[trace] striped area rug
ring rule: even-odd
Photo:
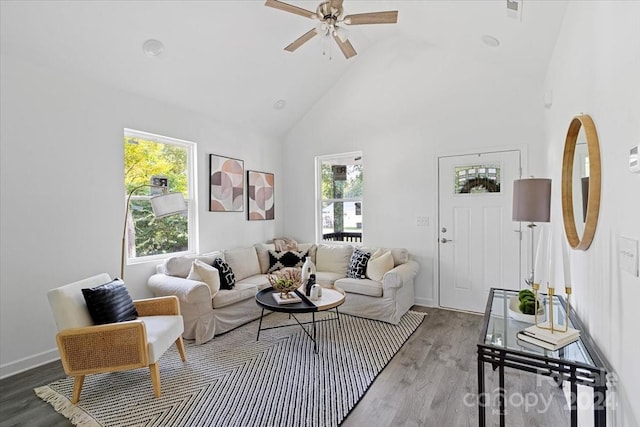
[[[397,326],[341,314],[340,321],[317,322],[318,354],[314,353],[313,344],[299,326],[261,331],[260,340],[256,342],[257,320],[199,346],[186,341],[187,363],[182,362],[174,346],[161,357],[160,365],[163,396],[158,399],[154,398],[148,369],[86,376],[80,402],[76,406],[70,403],[74,380],[66,378],[36,389],[36,394],[77,425],[86,426],[301,426],[338,426],[365,393],[372,382],[422,322],[425,314],[409,311]],[[264,318],[263,327],[275,326],[291,322],[286,314],[274,313]]]

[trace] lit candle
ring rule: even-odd
[[[569,256],[566,239],[563,239],[562,250],[563,260],[564,280],[564,284],[566,288],[571,288],[571,280],[570,261]]]
[[[547,286],[549,288],[554,288],[553,281],[555,280],[554,275],[554,269],[555,263],[553,249],[553,240],[551,231],[550,229],[549,234],[548,248],[547,255],[549,259],[548,279]]]

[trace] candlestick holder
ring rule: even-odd
[[[548,303],[548,322],[542,323],[538,323],[538,311],[536,306],[535,315],[535,326],[541,329],[550,330],[551,333],[558,332],[567,332],[568,330],[570,307],[570,298],[572,291],[572,287],[566,284],[565,291],[567,296],[566,300],[566,304],[564,328],[557,327],[554,323],[553,297],[555,292],[553,287],[547,287]],[[534,283],[533,286],[535,299],[537,305],[538,297],[538,292],[540,287],[540,283]]]

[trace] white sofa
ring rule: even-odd
[[[269,250],[274,250],[274,244],[258,244],[251,247],[238,248],[198,255],[169,258],[157,268],[157,272],[148,279],[148,286],[156,296],[176,295],[179,299],[184,323],[184,338],[193,339],[199,344],[259,317],[261,312],[255,301],[255,296],[259,290],[269,287],[266,273],[269,268]],[[306,251],[316,266],[316,282],[323,286],[337,286],[346,292],[346,301],[338,310],[343,313],[397,324],[402,316],[414,303],[414,279],[418,271],[418,264],[411,259],[406,249],[390,249],[393,259],[393,268],[385,273],[381,281],[346,278],[347,271],[354,247],[349,245],[299,244],[299,251]],[[236,278],[236,284],[233,290],[219,290],[213,296],[210,287],[204,282],[186,279],[194,259],[199,259],[210,265],[216,257],[223,258],[231,268]],[[379,248],[360,248],[360,250],[372,253]]]

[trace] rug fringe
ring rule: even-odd
[[[49,404],[58,412],[70,420],[73,425],[84,427],[101,427],[101,425],[85,411],[81,408],[71,403],[69,399],[47,386],[44,386],[33,389],[36,395]]]

